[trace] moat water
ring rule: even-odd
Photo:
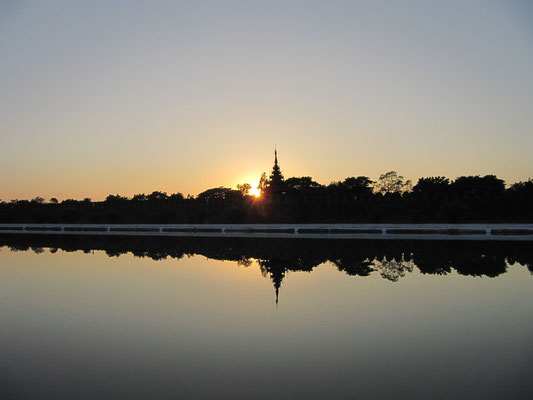
[[[213,239],[39,236],[27,237],[0,235],[0,399],[169,399],[188,398],[227,399],[480,398],[532,398],[533,383],[530,378],[533,362],[533,251],[530,243],[360,241]]]

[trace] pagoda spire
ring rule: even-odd
[[[269,185],[270,191],[274,193],[278,193],[283,192],[285,186],[284,183],[284,179],[283,175],[279,166],[277,154],[277,148],[275,148],[275,156],[274,165],[270,177],[269,181]]]

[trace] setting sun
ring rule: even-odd
[[[261,191],[258,186],[259,186],[259,184],[258,182],[254,182],[252,185],[252,187],[249,192],[249,194],[255,197],[260,197],[261,195]]]

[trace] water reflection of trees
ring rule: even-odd
[[[177,237],[108,236],[45,235],[0,235],[0,246],[7,246],[13,250],[32,250],[38,254],[48,247],[52,253],[58,249],[66,251],[85,251],[101,250],[111,257],[129,253],[137,257],[146,257],[156,260],[171,258],[179,259],[185,256],[200,255],[213,259],[234,261],[246,268],[256,259],[263,275],[271,279],[277,296],[283,280],[289,271],[312,271],[316,266],[329,261],[340,271],[352,276],[366,277],[374,273],[392,282],[396,282],[416,268],[423,274],[445,275],[455,271],[462,275],[496,277],[506,272],[508,263],[526,266],[533,275],[533,253],[529,242],[434,241],[332,240],[227,238]]]
[[[406,275],[406,272],[412,272],[414,268],[414,263],[410,260],[406,260],[402,258],[398,260],[394,259],[388,260],[389,259],[378,260],[374,260],[374,267],[380,274],[383,278],[393,282],[397,282],[398,280]]]

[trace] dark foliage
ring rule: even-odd
[[[198,254],[213,259],[234,261],[245,267],[252,264],[252,259],[257,260],[263,274],[272,280],[277,298],[283,279],[289,271],[311,271],[317,266],[328,261],[349,275],[365,277],[375,272],[394,282],[415,268],[425,274],[445,275],[454,271],[461,275],[495,277],[507,272],[507,265],[517,263],[528,268],[533,274],[533,256],[528,242],[436,241],[333,240],[276,239],[183,237],[52,235],[18,235],[0,234],[0,247],[5,246],[16,252],[30,250],[41,254],[47,247],[52,253],[60,249],[68,252],[102,250],[112,257],[130,253],[138,257],[147,257],[157,260],[168,258],[180,259],[185,256]]]
[[[103,202],[93,202],[89,199],[79,200],[67,199],[59,203],[54,197],[47,203],[40,196],[30,200],[14,200],[9,203],[0,202],[0,223],[173,223],[307,223],[316,222],[373,223],[386,222],[407,223],[440,222],[448,223],[471,222],[512,222],[516,223],[533,222],[533,181],[519,182],[506,189],[504,181],[493,175],[482,176],[464,176],[452,181],[444,177],[421,177],[411,190],[406,191],[406,182],[393,171],[382,175],[377,185],[366,176],[352,177],[324,186],[309,177],[294,177],[284,180],[277,163],[271,175],[271,180],[264,180],[262,197],[257,198],[248,195],[249,185],[241,185],[239,190],[222,187],[209,189],[194,197],[190,196],[186,198],[180,193],[170,194],[156,191],[150,194],[137,194],[130,199],[120,195],[109,195]]]

